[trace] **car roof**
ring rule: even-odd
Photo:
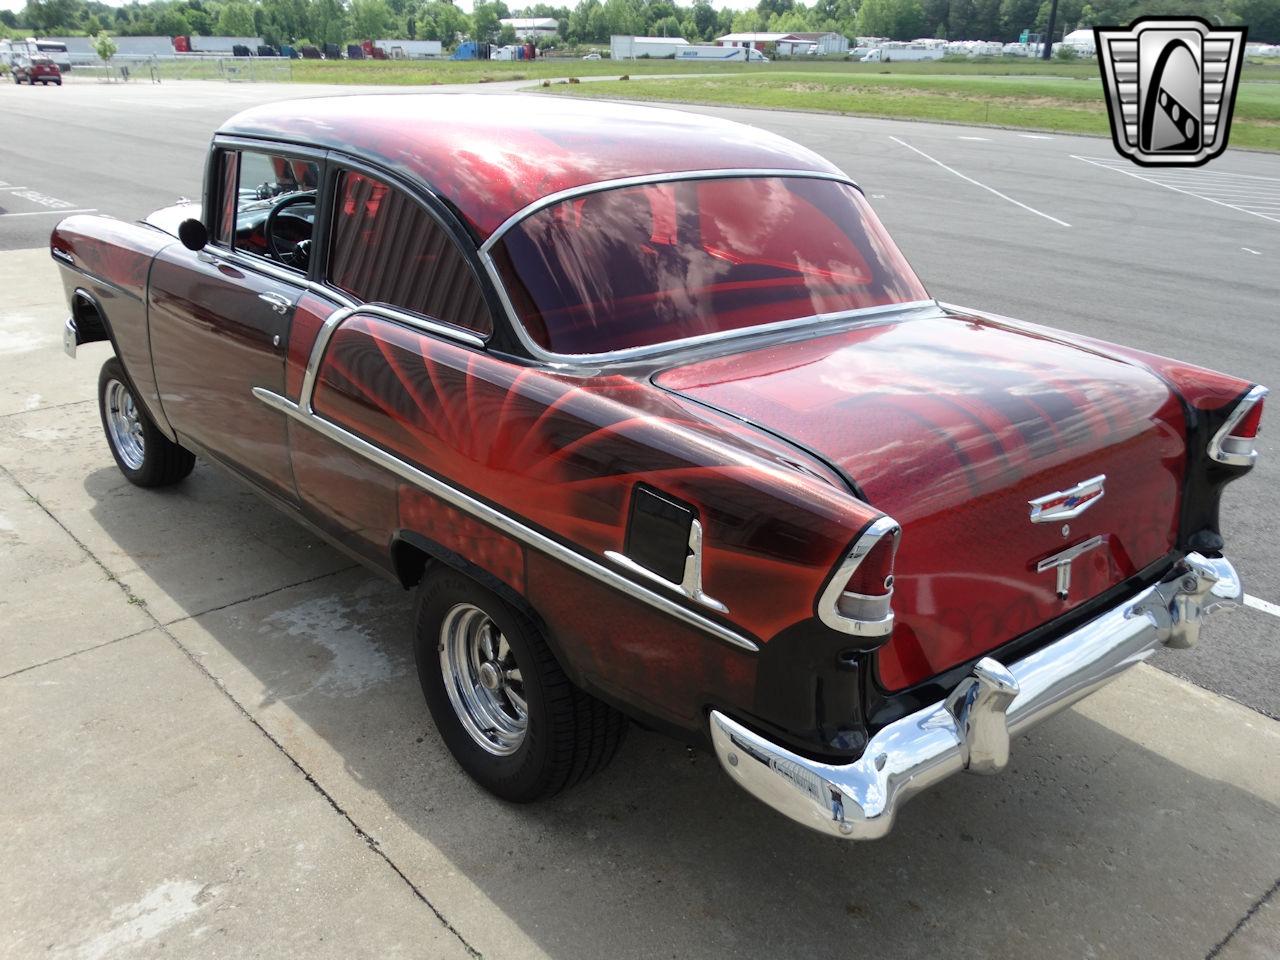
[[[700,170],[799,170],[841,175],[839,170],[814,152],[767,131],[717,118],[681,111],[608,102],[522,94],[464,94],[432,93],[345,96],[288,101],[253,107],[231,118],[221,127],[221,134],[275,139],[339,150],[387,167],[424,185],[452,207],[481,241],[507,219],[530,204],[561,191],[609,180]]]

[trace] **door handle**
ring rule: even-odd
[[[275,292],[266,292],[258,295],[259,299],[269,304],[276,313],[282,315],[286,314],[292,307],[293,303],[291,299]]]

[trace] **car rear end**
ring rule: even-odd
[[[847,496],[874,511],[806,603],[805,618],[777,630],[742,624],[763,640],[752,701],[710,704],[709,734],[726,772],[753,794],[802,823],[842,837],[880,837],[908,795],[957,770],[996,772],[1007,763],[1010,735],[1066,706],[1164,645],[1192,646],[1204,618],[1239,601],[1241,582],[1223,554],[1217,519],[1221,489],[1251,467],[1264,389],[1235,377],[931,301],[855,187],[828,179],[764,174],[720,179],[705,175],[605,190],[547,205],[508,230],[490,252],[532,354],[564,365],[615,363],[684,405],[687,415],[728,417],[762,440],[791,444],[804,470],[835,480]],[[721,531],[706,525],[706,576],[714,579]],[[776,582],[746,588],[776,598]]]
[[[52,83],[60,86],[62,82],[62,71],[54,61],[48,57],[32,57],[30,63],[27,74],[29,83],[33,84],[38,83],[45,85]]]

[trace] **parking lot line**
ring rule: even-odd
[[[1276,617],[1280,617],[1280,605],[1275,604],[1247,594],[1243,597],[1245,605]]]
[[[1077,155],[1069,155],[1073,158],[1103,169],[1114,171],[1173,191],[1276,223],[1280,223],[1280,218],[1260,211],[1205,195],[1205,192],[1198,192],[1176,185],[1164,179],[1157,179],[1152,176],[1145,176],[1109,162]],[[1215,190],[1215,185],[1207,182],[1199,185],[1207,192]],[[1269,178],[1257,178],[1263,180],[1269,180]]]
[[[890,136],[890,139],[909,149],[960,178],[993,194],[1025,210],[1065,227],[1070,228],[1070,224],[1012,198],[1003,193],[960,172],[895,136]]]
[[[51,209],[25,212],[7,213],[0,214],[0,218],[7,217],[23,217],[40,215],[61,214],[66,215],[78,213],[87,213],[96,212],[97,208],[77,208],[75,209]]]

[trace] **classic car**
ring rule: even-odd
[[[811,151],[758,129],[676,111],[539,97],[439,94],[312,99],[252,108],[227,121],[211,141],[202,204],[162,208],[139,224],[83,214],[60,222],[51,239],[71,306],[64,345],[110,340],[98,390],[105,436],[121,472],[141,487],[179,483],[198,457],[226,468],[316,533],[418,594],[413,641],[421,687],[442,739],[468,774],[506,800],[535,801],[581,780],[611,760],[630,720],[707,746],[733,781],[795,821],[840,838],[881,837],[908,796],[960,770],[992,774],[1007,765],[1011,735],[1062,709],[1162,646],[1192,646],[1206,617],[1237,604],[1243,593],[1218,531],[1221,490],[1252,468],[1265,389],[1245,380],[1097,340],[933,300],[847,174]]]

